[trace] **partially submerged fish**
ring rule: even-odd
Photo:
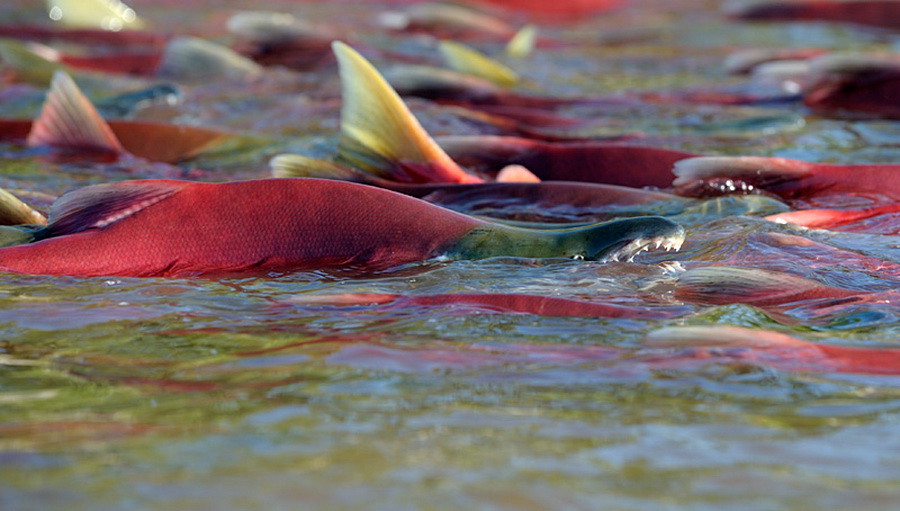
[[[191,158],[209,149],[231,137],[228,133],[206,128],[141,121],[105,121],[91,102],[80,90],[71,77],[59,70],[55,75],[40,115],[35,121],[21,120],[0,120],[0,139],[24,140],[29,147],[46,146],[78,153],[92,153],[115,158],[131,155],[153,161],[169,163]]]
[[[276,158],[274,164],[283,175],[297,175],[312,166],[313,177],[328,177],[329,172],[338,177],[384,185],[383,180],[405,183],[481,183],[486,179],[466,171],[457,162],[463,161],[480,167],[490,175],[509,165],[521,165],[541,180],[576,181],[641,187],[646,186],[668,187],[675,176],[670,172],[675,161],[696,155],[667,149],[597,142],[567,143],[542,142],[518,137],[446,137],[438,144],[422,127],[399,96],[369,62],[345,44],[336,41],[333,48],[338,57],[344,101],[341,113],[341,134],[337,157],[333,163],[317,163],[307,158]],[[382,179],[367,179],[367,174]]]
[[[758,189],[775,194],[786,199],[801,199],[816,198],[843,193],[858,196],[865,196],[882,203],[888,203],[900,200],[900,164],[874,164],[846,165],[815,163],[783,158],[743,156],[739,157],[712,156],[684,159],[674,164],[674,172],[677,177],[673,183],[680,193],[693,196],[714,195],[725,193],[748,193]]]
[[[183,276],[338,268],[382,269],[431,258],[474,259],[501,256],[526,257],[565,257],[594,260],[632,259],[639,252],[661,246],[678,249],[684,238],[684,228],[661,217],[643,217],[565,230],[529,230],[491,223],[447,210],[394,192],[358,184],[316,179],[274,179],[214,184],[163,180],[129,181],[88,187],[66,194],[53,205],[47,227],[37,233],[35,243],[0,249],[0,268],[17,273],[88,276],[110,275],[140,277]]]

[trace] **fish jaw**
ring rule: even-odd
[[[604,232],[602,236],[595,233],[588,253],[584,254],[585,259],[607,262],[633,262],[635,257],[643,252],[663,250],[668,251],[679,251],[685,240],[686,234],[683,227],[663,217],[640,217],[614,221],[602,225]]]

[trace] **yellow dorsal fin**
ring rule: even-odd
[[[139,19],[135,11],[120,0],[46,0],[50,19],[68,28],[90,28],[114,31],[125,29],[139,29],[144,27],[143,21]]]
[[[466,45],[451,41],[440,41],[439,49],[448,66],[454,70],[483,78],[505,87],[514,86],[519,80],[519,76],[511,69],[499,62]]]
[[[34,51],[34,47],[22,42],[10,39],[0,39],[0,60],[7,66],[15,71],[17,78],[21,81],[35,85],[46,86],[51,80],[56,71],[69,69],[65,65],[48,59],[46,54],[42,55]]]
[[[0,188],[0,225],[46,225],[47,219],[40,213],[36,211],[12,194],[4,189]]]
[[[379,175],[388,175],[395,180],[419,182],[480,182],[480,179],[465,172],[449,157],[427,133],[396,92],[373,66],[355,50],[342,42],[336,41],[331,45],[337,57],[342,84],[343,102],[341,117],[341,132],[338,159],[354,167]]]
[[[534,51],[537,34],[537,26],[529,24],[521,28],[508,42],[505,49],[506,54],[512,57],[519,58],[524,58],[529,56]]]
[[[75,149],[84,149],[106,151],[118,154],[126,152],[112,130],[90,101],[81,91],[70,76],[62,71],[58,71],[54,76],[40,115],[33,125],[26,141],[29,146],[48,146]]]

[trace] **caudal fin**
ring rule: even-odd
[[[412,182],[430,182],[475,183],[483,180],[465,172],[447,155],[427,133],[399,96],[377,70],[360,54],[344,43],[335,40],[332,46],[338,60],[342,86],[343,102],[341,117],[341,135],[339,143],[339,160],[359,169],[399,181]]]
[[[61,70],[54,75],[52,83],[39,118],[34,123],[27,139],[27,146],[47,146],[70,149],[100,151],[121,154],[126,152],[112,130],[87,97],[83,94],[70,76]]]

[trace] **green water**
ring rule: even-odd
[[[666,320],[543,317],[462,307],[299,304],[292,298],[341,293],[523,293],[638,306],[680,305],[673,295],[677,270],[658,263],[674,259],[691,268],[718,263],[783,271],[858,291],[896,290],[900,252],[896,236],[801,231],[752,218],[786,209],[776,201],[731,198],[699,203],[672,213],[689,231],[681,253],[644,254],[636,264],[498,259],[415,265],[376,275],[313,272],[246,279],[190,280],[0,276],[0,510],[298,509],[677,510],[892,509],[900,499],[900,377],[846,373],[729,348],[698,359],[690,350],[647,347],[643,337],[662,326],[725,324],[776,330],[817,344],[900,348],[900,310],[891,303],[856,303],[824,310],[802,302],[787,310],[791,326],[750,305],[692,306],[684,316]],[[735,83],[717,67],[731,47],[784,45],[874,49],[897,48],[897,36],[829,25],[723,25],[712,1],[680,1],[663,10],[650,0],[609,17],[548,30],[563,37],[650,35],[620,45],[541,52],[524,71],[533,87],[561,94]],[[707,153],[774,155],[844,163],[900,161],[898,122],[822,119],[797,108],[720,108],[656,107],[602,111],[607,127],[682,137],[673,147]],[[267,158],[287,148],[311,151],[332,145],[338,127],[336,106],[309,99],[337,95],[333,68],[298,79],[307,89],[268,84],[265,95],[227,83],[187,89],[187,102],[173,119],[229,128],[273,141],[210,154],[185,166],[208,169],[211,180],[265,176]],[[128,169],[48,162],[33,152],[9,144],[0,146],[2,186],[56,194],[82,184],[134,177]],[[222,35],[225,15],[239,3],[198,1],[175,10],[165,2],[132,2],[141,15],[168,28]],[[348,4],[270,1],[251,6],[292,9],[322,20],[340,20]],[[396,45],[367,21],[383,7],[373,2],[357,7],[337,25],[359,27],[359,36]],[[470,127],[414,102],[426,128],[459,134]],[[0,8],[14,20],[37,19],[33,6],[17,1]],[[792,245],[786,235],[817,241],[817,246]]]

